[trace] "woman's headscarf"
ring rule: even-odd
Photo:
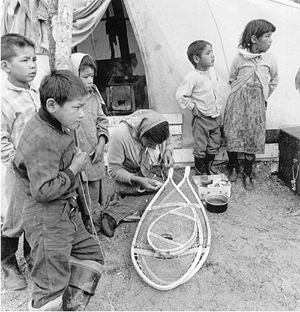
[[[149,130],[159,124],[166,121],[165,117],[153,110],[147,109],[140,109],[128,116],[124,117],[121,121],[127,123],[130,127],[131,135],[138,141],[140,141],[141,137]],[[166,143],[164,141],[162,144],[158,144],[155,148],[153,147],[144,147],[141,152],[141,167],[140,169],[143,175],[147,177],[153,177],[154,171],[154,166],[160,166],[162,159],[162,157],[165,151],[165,147]]]
[[[160,114],[153,110],[147,109],[140,109],[128,116],[124,117],[121,121],[126,123],[130,126],[132,135],[136,140],[140,140],[143,135],[149,130],[159,124],[166,121],[166,119]]]

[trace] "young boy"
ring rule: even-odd
[[[95,214],[100,208],[99,201],[100,196],[104,197],[101,193],[101,179],[105,176],[104,153],[104,148],[109,139],[108,124],[109,126],[108,120],[102,109],[102,105],[106,105],[105,104],[97,88],[93,83],[94,75],[97,69],[97,65],[90,55],[81,53],[73,53],[71,56],[72,72],[80,78],[84,84],[89,94],[86,103],[84,107],[85,115],[80,126],[76,131],[78,144],[81,149],[89,155],[87,164],[84,175],[82,175],[83,184],[78,189],[80,204],[82,211],[84,223],[88,231],[92,234],[92,230],[90,227],[89,209],[91,214]],[[87,203],[90,207],[85,207]],[[102,205],[102,200],[100,202]]]
[[[23,223],[26,237],[31,247],[31,254],[34,261],[34,266],[31,274],[34,284],[32,299],[29,304],[29,310],[59,310],[62,304],[63,310],[83,310],[94,293],[101,275],[102,266],[104,261],[101,249],[94,238],[86,231],[79,212],[76,199],[79,180],[79,173],[84,170],[87,162],[87,155],[75,146],[74,131],[79,125],[84,116],[84,107],[87,97],[86,89],[81,80],[68,70],[57,70],[45,77],[40,86],[41,109],[28,122],[21,137],[14,159],[15,172],[20,181],[19,192],[24,192],[26,196],[23,212]]]
[[[191,110],[193,115],[192,126],[192,131],[194,139],[194,151],[195,167],[196,173],[200,175],[205,174],[211,174],[210,167],[221,146],[221,134],[220,127],[222,119],[221,112],[222,102],[218,94],[218,81],[215,73],[213,69],[214,61],[213,49],[211,44],[201,39],[190,44],[187,52],[188,58],[195,68],[194,70],[187,74],[176,92],[176,99],[182,108]]]
[[[27,122],[37,111],[40,106],[38,91],[31,82],[36,77],[37,69],[35,50],[35,45],[31,40],[18,34],[7,34],[1,37],[1,68],[7,75],[7,80],[3,81],[1,88],[1,161],[6,166],[5,187],[5,193],[7,200],[8,209],[4,221],[1,234],[1,262],[3,273],[5,286],[12,290],[20,290],[26,287],[26,282],[19,269],[15,253],[18,249],[19,239],[23,231],[22,218],[23,199],[20,193],[14,191],[14,187],[16,183],[16,177],[13,170],[12,162],[22,132]],[[30,247],[28,243],[24,238],[24,247],[23,245],[24,257],[31,269]]]

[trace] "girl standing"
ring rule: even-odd
[[[231,89],[225,109],[224,118],[224,131],[227,143],[227,149],[229,160],[229,170],[230,168],[229,180],[233,182],[236,181],[239,169],[238,164],[238,152],[244,153],[244,186],[246,190],[252,190],[253,186],[251,178],[252,166],[255,159],[255,154],[264,153],[265,145],[266,116],[267,102],[269,97],[276,87],[278,83],[277,63],[271,54],[267,52],[272,43],[272,34],[277,29],[273,24],[263,19],[249,21],[245,28],[240,39],[238,53],[234,59],[230,71],[229,82]]]
[[[83,220],[87,230],[93,235],[91,226],[90,213],[94,216],[100,209],[100,205],[104,197],[101,191],[101,184],[102,180],[105,175],[104,152],[104,148],[109,139],[109,133],[108,129],[109,123],[107,118],[102,108],[105,104],[97,87],[93,82],[95,74],[97,70],[97,64],[90,55],[83,53],[72,53],[71,58],[72,72],[79,77],[84,84],[88,92],[88,97],[84,109],[85,115],[80,125],[76,130],[76,142],[82,151],[89,155],[87,164],[85,171],[81,178],[83,183],[78,189],[78,199],[80,204]],[[89,207],[92,208],[89,213]]]

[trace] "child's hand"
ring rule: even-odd
[[[104,153],[104,146],[101,146],[99,143],[92,151],[89,155],[91,158],[92,156],[92,161],[93,165],[95,162],[95,164],[101,161],[102,161]]]
[[[71,165],[70,164],[69,169],[76,175],[80,172],[81,172],[85,169],[87,162],[87,156],[85,152],[81,152],[83,151],[79,148],[75,146],[75,150]]]

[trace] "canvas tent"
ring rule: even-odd
[[[300,99],[295,87],[295,78],[300,65],[300,5],[281,1],[259,0],[243,0],[175,1],[171,0],[167,1],[143,1],[125,0],[125,4],[139,42],[146,65],[146,73],[149,83],[149,93],[152,98],[155,109],[163,113],[181,112],[176,103],[174,96],[177,87],[185,74],[191,69],[191,65],[187,59],[186,54],[187,46],[194,40],[203,39],[212,43],[216,58],[215,67],[222,81],[223,99],[226,101],[228,72],[228,68],[237,52],[236,46],[240,35],[247,22],[253,19],[262,18],[272,21],[276,25],[277,29],[273,36],[272,52],[278,61],[280,80],[280,84],[270,99],[267,114],[267,128],[277,128],[296,125],[300,125]],[[189,131],[184,131],[187,135],[189,135]],[[188,128],[191,123],[187,122]],[[186,115],[186,120],[190,119]]]
[[[146,0],[123,0],[124,5],[140,52],[145,72],[149,102],[149,107],[163,114],[178,114],[183,115],[181,147],[188,149],[192,148],[191,123],[191,112],[181,110],[175,99],[176,90],[185,74],[193,68],[186,56],[187,47],[194,40],[203,39],[212,43],[216,59],[215,68],[221,80],[221,88],[224,105],[229,91],[228,80],[228,69],[237,51],[238,40],[247,22],[253,19],[263,18],[269,20],[276,26],[277,30],[273,35],[273,42],[271,51],[278,61],[280,84],[270,98],[267,113],[267,129],[276,129],[300,125],[300,100],[299,93],[295,87],[295,78],[300,65],[300,5],[287,0]],[[77,16],[74,10],[74,31],[73,46],[78,45],[83,53],[88,47],[88,36],[97,33],[97,25],[103,16],[111,0],[98,1],[94,0],[75,1]],[[30,0],[24,1],[8,1],[10,11],[3,10],[2,23],[6,19],[6,25],[14,25],[13,29],[6,28],[7,32],[15,31],[26,35],[33,36],[30,20],[33,14]],[[39,40],[44,39],[41,46],[45,43],[45,15],[34,25],[38,28]],[[22,14],[22,23],[16,22],[18,18],[18,12],[14,11],[17,3],[26,10]],[[48,62],[40,61],[38,81],[47,70],[45,66]],[[38,3],[43,3],[46,9],[46,0],[42,0]],[[96,48],[101,50],[101,41]]]

